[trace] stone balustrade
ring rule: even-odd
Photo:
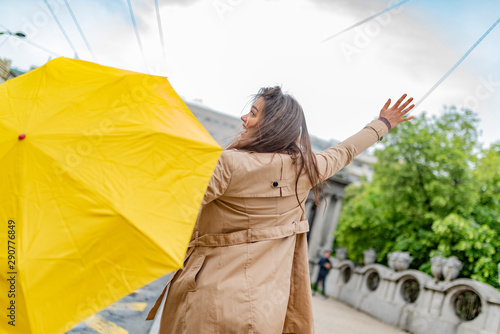
[[[393,269],[380,264],[371,264],[363,266],[356,266],[351,260],[331,258],[332,267],[326,281],[326,292],[328,296],[333,297],[400,329],[416,334],[473,334],[500,333],[500,291],[486,284],[469,279],[454,279],[451,271],[462,266],[456,258],[434,260],[434,264],[439,264],[434,268],[433,275],[446,278],[445,282],[413,269],[399,270],[407,264],[411,257],[407,253],[399,252],[395,256],[391,255]],[[441,268],[442,272],[437,272],[436,267]]]

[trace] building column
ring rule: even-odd
[[[304,207],[304,213],[305,219],[309,219],[309,218],[311,211],[311,210],[314,205],[314,200],[308,200],[310,199],[306,200]],[[309,223],[311,223],[310,221]]]
[[[320,253],[325,241],[325,236],[323,235],[325,230],[325,225],[331,220],[330,217],[332,212],[330,206],[331,208],[331,201],[332,197],[328,196],[322,201],[322,205],[316,208],[316,212],[315,217],[313,222],[309,222],[312,227],[309,236],[309,257],[310,261],[315,261]]]
[[[335,238],[334,233],[336,230],[338,225],[338,221],[343,201],[343,197],[339,196],[334,196],[334,201],[332,204],[333,208],[333,212],[331,216],[331,220],[329,224],[326,225],[328,225],[328,229],[325,234],[326,234],[326,239],[325,246],[330,248],[334,245],[333,244]]]

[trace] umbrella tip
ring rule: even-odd
[[[18,138],[20,139],[18,140],[22,140],[25,139],[26,135],[23,133],[21,134],[20,134]]]

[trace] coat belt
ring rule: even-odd
[[[201,236],[197,235],[197,230],[195,233],[195,238],[189,243],[188,248],[195,247],[222,247],[268,240],[283,238],[297,234],[304,233],[309,231],[309,225],[307,220],[303,220],[298,222],[294,222],[290,224],[274,226],[258,229],[248,229],[229,233],[219,234],[205,234]]]
[[[198,237],[198,231],[195,231],[195,239],[189,243],[185,261],[186,261],[193,251],[195,247],[221,247],[267,240],[278,239],[291,236],[297,234],[305,233],[309,231],[309,224],[307,220],[303,220],[298,222],[294,222],[290,224],[275,226],[259,229],[249,229],[223,234],[206,234]],[[176,274],[174,271],[171,276],[161,295],[159,297],[145,320],[152,320],[155,316],[169,285]]]

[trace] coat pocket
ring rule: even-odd
[[[184,270],[184,277],[187,291],[190,292],[196,291],[196,285],[200,271],[204,265],[206,254],[193,254],[191,257],[192,262],[188,264]]]

